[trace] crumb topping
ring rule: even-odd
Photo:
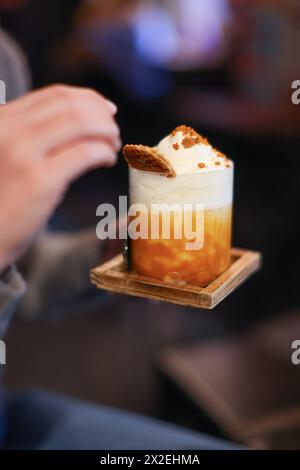
[[[185,125],[180,125],[173,130],[171,134],[174,137],[178,131],[183,133],[183,135],[187,135],[187,134],[191,133],[191,132],[196,134],[196,133],[192,128]]]
[[[202,172],[219,171],[223,169],[232,167],[233,163],[221,152],[210,144],[207,139],[202,136],[191,127],[184,125],[182,125],[177,127],[167,136],[161,140],[155,148],[159,154],[163,156],[178,170],[178,174],[183,173],[187,173],[188,171],[195,172],[200,169],[202,174]]]
[[[208,140],[199,134],[192,128],[185,125],[181,125],[174,129],[170,135],[174,137],[178,132],[182,133],[184,137],[182,141],[182,145],[186,148],[190,148],[198,144],[204,144],[208,145]]]
[[[221,158],[225,158],[226,160],[226,156],[222,153],[219,151],[217,151],[217,156]]]
[[[184,148],[190,148],[197,144],[198,143],[197,138],[198,137],[193,137],[187,136],[182,140],[182,144]]]

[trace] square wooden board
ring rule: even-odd
[[[232,251],[232,262],[229,268],[215,280],[205,288],[189,285],[182,287],[178,285],[141,276],[126,270],[122,254],[118,255],[107,262],[91,270],[91,282],[99,288],[116,293],[134,296],[199,308],[212,309],[244,282],[254,273],[260,269],[262,262],[262,257],[260,253],[241,249],[234,248]]]

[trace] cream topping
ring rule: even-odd
[[[167,136],[160,141],[156,148],[159,154],[168,160],[174,169],[177,175],[188,174],[196,174],[221,170],[232,167],[233,165],[232,161],[227,158],[217,150],[210,145],[207,140],[198,134],[191,128],[184,126],[180,126]]]

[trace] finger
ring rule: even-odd
[[[33,116],[40,113],[41,109],[49,110],[54,109],[60,105],[66,106],[69,102],[69,104],[81,99],[86,99],[102,106],[104,106],[108,113],[112,115],[116,115],[117,109],[115,104],[108,100],[101,94],[91,89],[86,88],[74,87],[63,85],[52,85],[29,93],[23,97],[12,101],[4,107],[2,109],[13,114],[27,112]]]
[[[95,115],[101,113],[105,116],[109,117],[113,117],[114,115],[108,106],[107,107],[103,100],[94,99],[93,93],[76,93],[67,100],[53,100],[48,102],[47,105],[37,107],[33,112],[32,109],[28,115],[28,124],[35,125],[52,118],[58,117],[62,114],[68,111],[79,114],[88,112]]]
[[[41,120],[55,116],[69,109],[70,111],[79,112],[85,109],[94,109],[106,113],[110,116],[114,116],[117,111],[116,105],[93,90],[76,88],[70,88],[65,87],[57,89],[54,95],[55,99],[49,99],[42,105],[40,103],[32,108],[30,114],[30,118],[32,122],[37,122]]]
[[[52,118],[39,124],[31,131],[33,135],[31,136],[38,154],[43,154],[46,152],[51,154],[61,147],[67,146],[74,141],[91,138],[105,140],[111,147],[114,151],[118,151],[121,145],[119,129],[113,118],[103,114],[101,110],[97,112],[94,110],[86,109],[79,113],[67,112],[57,117]]]
[[[56,184],[66,185],[73,181],[85,173],[95,168],[110,167],[116,163],[117,159],[117,155],[108,144],[102,141],[94,141],[83,141],[72,145],[68,148],[58,152],[45,162],[45,171],[47,171],[48,177]]]

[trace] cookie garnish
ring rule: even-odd
[[[142,145],[126,144],[123,149],[123,154],[128,164],[132,167],[139,170],[149,172],[157,173],[162,174],[170,178],[176,176],[176,173],[170,163],[161,155],[157,151],[154,147],[150,147]]]

